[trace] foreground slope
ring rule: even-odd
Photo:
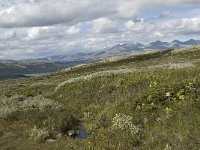
[[[200,46],[191,47],[161,51],[153,51],[141,53],[124,57],[114,57],[98,63],[87,65],[82,65],[65,69],[51,75],[44,77],[16,80],[0,81],[0,149],[100,149],[159,149],[200,149],[200,83]]]

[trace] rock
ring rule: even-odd
[[[54,139],[49,139],[45,141],[51,143],[58,141]]]
[[[75,130],[69,130],[67,133],[67,135],[73,138],[80,139],[84,139],[88,137],[87,133],[86,132],[83,128],[79,128]]]
[[[76,131],[74,130],[69,130],[68,132],[68,136],[75,136],[76,135]]]
[[[61,132],[60,134],[59,132],[56,136],[57,139],[61,138],[62,136]]]

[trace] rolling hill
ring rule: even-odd
[[[66,68],[45,76],[33,78],[0,81],[0,149],[69,149],[93,149],[97,150],[110,149],[153,149],[163,149],[167,150],[172,149],[200,149],[200,143],[200,80],[200,46],[194,46],[174,49],[145,51],[126,56],[113,57],[99,62]]]

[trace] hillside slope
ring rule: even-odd
[[[200,61],[200,46],[195,46],[177,49],[171,49],[163,51],[148,51],[124,57],[114,57],[94,64],[78,66],[64,69],[56,73],[43,77],[15,80],[0,81],[0,149],[81,149],[101,150],[106,149],[148,149],[152,150],[159,149],[179,149],[184,150],[200,148]]]

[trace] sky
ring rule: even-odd
[[[168,42],[174,40],[179,40],[200,39],[200,0],[0,0],[0,59],[14,59],[35,58],[47,56],[70,54],[80,52],[91,52],[96,51],[119,44],[125,43],[129,44],[138,42],[145,43],[159,40]]]

